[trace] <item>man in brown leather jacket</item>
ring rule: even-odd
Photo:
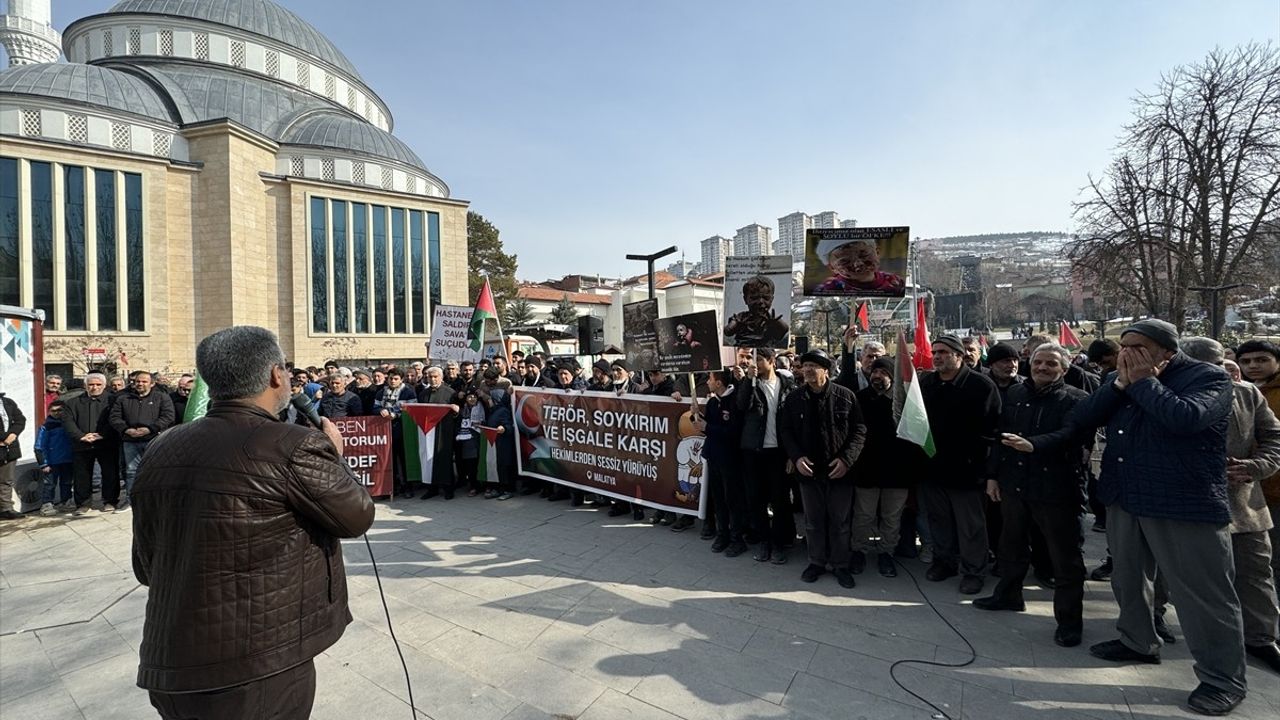
[[[314,656],[337,642],[350,620],[340,538],[361,536],[371,525],[375,511],[367,492],[350,478],[341,458],[342,439],[331,421],[323,420],[323,433],[277,419],[290,398],[290,380],[276,336],[261,327],[237,326],[207,336],[197,348],[197,367],[208,386],[211,403],[206,417],[171,429],[153,441],[142,462],[134,489],[133,567],[139,582],[150,587],[137,678],[163,719],[309,718],[315,694]]]

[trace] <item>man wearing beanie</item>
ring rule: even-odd
[[[1012,345],[1005,342],[999,342],[992,346],[988,352],[988,376],[995,384],[1000,394],[1002,401],[1010,388],[1023,382],[1025,378],[1019,374],[1019,351]]]
[[[887,357],[877,357],[870,365],[870,385],[855,394],[867,427],[867,440],[854,470],[855,497],[852,535],[853,553],[850,568],[853,574],[860,574],[865,567],[867,551],[877,551],[877,570],[885,577],[894,577],[897,573],[892,554],[900,538],[901,520],[910,489],[918,476],[918,468],[925,457],[919,446],[897,437],[897,424],[893,411],[893,388],[894,360]],[[873,545],[872,536],[880,538]]]
[[[778,435],[786,454],[798,473],[805,521],[809,564],[800,576],[803,582],[812,583],[825,573],[829,564],[839,584],[845,588],[855,587],[855,581],[850,569],[852,512],[854,499],[853,468],[865,442],[866,430],[857,401],[852,392],[830,380],[831,360],[822,350],[810,350],[801,357],[801,372],[806,383],[787,394],[778,413]]]
[[[1117,626],[1121,638],[1092,646],[1091,653],[1103,659],[1128,663],[1158,663],[1161,642],[1153,622],[1152,581],[1157,564],[1175,603],[1200,685],[1188,696],[1187,707],[1200,714],[1221,715],[1232,711],[1246,696],[1244,639],[1240,604],[1233,586],[1232,541],[1228,530],[1231,517],[1227,488],[1227,437],[1233,394],[1230,378],[1220,367],[1194,361],[1179,351],[1178,330],[1171,324],[1154,318],[1137,322],[1122,331],[1116,372],[1108,383],[1076,406],[1076,422],[1087,428],[1106,426],[1107,445],[1103,457],[1098,497],[1107,505],[1107,538],[1114,559],[1112,585],[1120,610]]]
[[[999,393],[991,380],[966,366],[963,361],[964,346],[956,335],[943,334],[933,341],[932,348],[935,372],[921,375],[920,385],[936,448],[936,454],[924,464],[919,490],[934,543],[934,562],[925,575],[928,580],[938,582],[962,573],[959,589],[962,594],[977,594],[983,587],[989,549],[984,506],[986,467],[989,452],[994,442],[1001,407]]]

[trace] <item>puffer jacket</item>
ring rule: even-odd
[[[1060,381],[1041,388],[1029,381],[1011,386],[1005,398],[998,426],[998,432],[1018,435],[1032,443],[1034,450],[1027,454],[995,442],[988,464],[988,477],[998,480],[1002,493],[1036,503],[1082,507],[1086,497],[1085,444],[1092,439],[1092,429],[1082,429],[1067,422],[1074,406],[1087,396],[1086,392]]]
[[[1076,405],[1073,420],[1085,428],[1106,427],[1106,444],[1097,491],[1098,499],[1108,506],[1116,504],[1135,516],[1227,525],[1231,520],[1227,494],[1226,467],[1226,438],[1233,395],[1231,379],[1222,368],[1193,360],[1180,352],[1169,361],[1160,375],[1131,384],[1123,390],[1116,389],[1112,373],[1097,391]]]
[[[281,421],[262,409],[244,402],[217,402],[202,419],[166,431],[147,448],[131,496],[133,508],[133,568],[138,581],[149,587],[137,686],[164,692],[206,691],[238,685],[277,673],[305,662],[337,642],[350,620],[340,537],[357,537],[371,526],[375,509],[367,492],[352,479],[329,439],[319,432]]]

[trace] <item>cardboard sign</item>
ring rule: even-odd
[[[627,304],[623,306],[623,336],[624,350],[629,369],[634,372],[645,372],[658,367],[657,354],[658,345],[655,325],[659,313],[658,300],[653,298]]]
[[[344,439],[343,459],[354,474],[357,480],[374,497],[391,496],[393,489],[391,418],[375,416],[361,416],[357,417],[338,418],[332,420]]]
[[[729,256],[725,261],[724,325],[723,329],[724,343],[731,346],[753,348],[787,348],[790,343],[792,271],[792,258],[788,255],[775,256]]]
[[[804,280],[804,296],[904,297],[909,253],[909,226],[890,227],[840,228],[813,228],[806,230],[806,246]]]
[[[659,368],[667,373],[703,372],[723,367],[718,330],[719,326],[716,310],[710,310],[656,320]]]
[[[428,356],[431,360],[480,361],[480,352],[471,349],[468,337],[468,332],[474,308],[464,306],[436,305],[434,311],[431,339]]]
[[[692,426],[690,403],[668,398],[560,391],[518,386],[515,391],[516,424],[520,446],[517,455],[520,472],[581,490],[665,510],[705,517],[706,461],[702,454],[705,438]]]

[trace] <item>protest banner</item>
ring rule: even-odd
[[[656,320],[654,324],[657,331],[659,369],[666,373],[702,372],[723,367],[716,310],[709,310]]]
[[[806,230],[806,248],[803,287],[805,296],[904,297],[909,249],[909,228],[904,226],[890,227],[840,228],[813,228]]]
[[[658,300],[654,298],[623,305],[623,336],[624,350],[629,369],[638,372],[644,372],[657,367],[657,337],[654,324],[658,318],[659,312]]]
[[[393,489],[391,419],[386,417],[363,416],[357,417],[338,418],[331,420],[343,437],[344,443],[343,458],[359,483],[374,497],[391,496]]]
[[[725,345],[750,348],[786,348],[790,345],[792,262],[790,255],[774,256],[730,256],[725,259],[724,327],[723,333]]]
[[[464,306],[436,305],[434,309],[431,338],[428,356],[431,360],[477,361],[481,358],[479,350],[472,348],[468,333],[474,313],[474,308]]]
[[[519,436],[518,466],[521,473],[582,490],[654,508],[704,517],[706,464],[702,451],[705,438],[693,427],[690,403],[669,398],[589,392],[568,392],[520,386],[514,390],[516,425]]]

